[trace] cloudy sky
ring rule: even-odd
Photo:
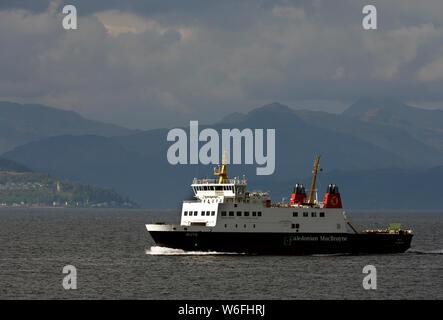
[[[443,108],[443,0],[385,0],[381,1],[335,0],[278,1],[256,0],[165,0],[158,1],[76,0],[57,1],[38,0],[0,0],[0,100],[44,104],[81,113],[87,117],[135,128],[145,129],[182,124],[194,118],[210,123],[233,111],[246,111],[270,102],[278,101],[294,107],[339,112],[360,97],[392,98],[429,108]],[[75,5],[78,11],[79,30],[63,30],[62,25],[62,7],[67,4]],[[362,7],[367,4],[376,5],[378,12],[378,30],[362,30]]]

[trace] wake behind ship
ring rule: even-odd
[[[246,191],[246,179],[228,179],[226,162],[213,172],[220,179],[194,179],[192,186],[196,200],[183,202],[180,225],[167,225],[163,223],[147,224],[146,227],[157,246],[193,251],[212,251],[232,253],[263,254],[286,254],[297,255],[347,253],[354,254],[377,253],[400,253],[406,251],[410,246],[413,235],[411,230],[402,230],[397,223],[384,230],[369,230],[357,231],[349,221],[343,211],[340,193],[336,185],[329,185],[323,203],[314,198],[315,185],[319,162],[318,156],[314,168],[314,175],[308,199],[304,186],[300,184],[296,184],[289,203],[272,203],[268,192]]]

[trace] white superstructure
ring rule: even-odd
[[[271,204],[269,194],[265,192],[246,192],[246,180],[230,179],[228,183],[218,184],[210,180],[194,180],[192,186],[195,193],[196,200],[183,202],[181,217],[181,226],[202,226],[211,227],[214,231],[241,232],[298,232],[309,233],[313,232],[332,233],[342,233],[346,231],[346,224],[345,217],[341,209],[324,208],[322,204],[316,203],[312,206],[297,204],[292,205],[284,204]]]

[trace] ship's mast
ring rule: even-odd
[[[320,155],[318,155],[316,159],[316,161],[314,166],[313,177],[310,193],[308,201],[309,204],[313,204],[314,203],[313,198],[314,191],[315,187],[316,179],[318,170]]]
[[[224,151],[223,156],[222,164],[221,169],[219,164],[218,169],[214,168],[214,175],[219,176],[219,182],[217,183],[221,184],[228,180],[227,169],[227,164],[226,151]]]

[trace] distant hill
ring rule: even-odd
[[[11,160],[3,158],[0,158],[0,171],[4,171],[21,172],[31,172],[32,170],[23,165]]]
[[[139,206],[127,198],[121,196],[112,189],[100,187],[79,182],[73,182],[66,179],[58,179],[46,174],[35,172],[31,172],[24,166],[12,161],[6,159],[0,158],[0,206],[57,206],[80,207],[122,207],[131,208]]]
[[[348,136],[352,136],[359,139],[388,151],[402,159],[406,159],[408,166],[436,166],[443,163],[443,151],[439,149],[437,145],[430,145],[425,141],[421,140],[404,128],[393,126],[387,124],[362,120],[358,118],[348,116],[345,114],[334,114],[304,110],[296,110],[298,116],[311,125],[316,127],[323,128],[342,133]],[[402,163],[392,165],[392,167],[402,166]],[[440,139],[443,143],[443,134]]]
[[[21,104],[9,102],[0,102],[0,154],[12,149],[17,146],[33,141],[52,136],[67,134],[76,135],[94,134],[104,136],[120,136],[136,132],[119,126],[86,119],[74,112],[62,110],[42,105],[34,104]]]
[[[428,110],[409,106],[400,102],[391,100],[360,99],[343,112],[344,116],[349,117],[371,123],[383,124],[395,128],[400,128],[418,140],[422,141],[431,146],[443,152],[443,111],[439,110]]]
[[[344,115],[361,119],[367,121],[381,123],[401,127],[408,126],[437,129],[443,130],[443,111],[439,110],[428,110],[409,106],[403,103],[394,100],[384,99],[372,99],[366,98],[364,99],[359,99],[343,112]]]

